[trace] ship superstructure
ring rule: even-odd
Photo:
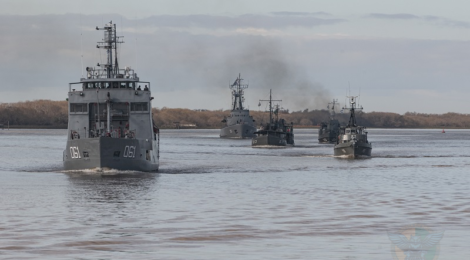
[[[244,108],[244,89],[248,88],[248,84],[242,84],[242,79],[240,73],[234,83],[229,86],[232,91],[232,109],[229,116],[224,118],[221,122],[226,123],[225,127],[221,129],[220,134],[220,138],[252,138],[256,129],[253,118],[249,113],[249,110]]]
[[[69,109],[67,144],[63,154],[64,170],[78,170],[98,168],[106,168],[122,170],[157,171],[159,164],[159,129],[153,124],[151,105],[152,98],[150,82],[141,81],[134,70],[129,67],[121,69],[118,62],[118,45],[123,43],[122,37],[116,35],[116,25],[111,22],[100,28],[95,29],[104,31],[103,41],[98,43],[97,48],[106,50],[107,58],[105,64],[97,64],[98,68],[92,67],[86,67],[86,78],[81,78],[79,82],[69,83],[68,101]]]
[[[335,118],[336,113],[335,109],[337,104],[338,106],[339,104],[337,100],[333,100],[332,102],[329,102],[327,107],[330,115],[329,121],[327,122],[322,122],[318,131],[318,139],[319,143],[332,143],[330,144],[336,143],[339,133],[340,125],[339,121]]]
[[[350,158],[365,157],[371,157],[372,144],[368,142],[367,136],[368,132],[367,133],[366,127],[361,126],[357,126],[356,119],[355,110],[362,110],[362,107],[356,107],[356,96],[349,96],[350,106],[349,108],[346,107],[342,109],[348,109],[350,112],[350,116],[349,120],[348,125],[340,127],[340,131],[338,139],[334,147],[334,156],[342,156]]]
[[[284,119],[280,119],[279,116],[280,107],[279,104],[272,104],[275,102],[279,102],[283,100],[272,100],[272,92],[270,89],[270,95],[269,100],[260,100],[260,106],[262,102],[269,102],[269,122],[263,126],[257,131],[255,132],[256,136],[252,140],[252,147],[275,146],[284,146],[289,145],[293,146],[294,142],[293,123],[288,124]]]

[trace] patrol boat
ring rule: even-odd
[[[261,106],[261,102],[269,102],[269,121],[266,125],[261,127],[258,131],[255,132],[256,136],[252,140],[252,147],[275,146],[284,146],[289,145],[294,146],[294,142],[293,123],[287,124],[284,119],[279,119],[279,104],[273,105],[273,102],[279,102],[283,100],[272,100],[272,92],[270,89],[270,100],[260,100],[259,106]]]
[[[102,42],[98,42],[97,48],[105,49],[107,53],[106,64],[97,64],[98,68],[86,67],[86,78],[81,78],[79,82],[69,83],[68,101],[69,109],[68,131],[66,148],[63,153],[64,170],[105,169],[148,171],[157,171],[159,166],[159,130],[152,122],[150,82],[141,81],[132,68],[119,69],[117,44],[123,43],[122,37],[116,35],[116,25],[111,22],[96,30],[104,30],[104,37]]]
[[[252,138],[256,129],[254,123],[255,121],[252,116],[249,115],[249,110],[243,108],[244,96],[244,89],[248,88],[248,84],[242,84],[242,79],[240,73],[238,77],[233,84],[228,87],[232,90],[232,110],[229,117],[225,117],[221,122],[226,123],[226,127],[222,128],[220,132],[220,138]]]
[[[339,136],[337,141],[334,147],[334,156],[344,156],[350,158],[364,157],[371,156],[372,145],[368,142],[367,135],[366,127],[361,126],[357,126],[355,114],[355,110],[362,110],[362,107],[356,108],[356,96],[349,96],[351,107],[342,109],[349,109],[350,113],[349,121],[347,126],[341,126]]]
[[[318,131],[318,139],[319,143],[328,143],[332,144],[336,143],[339,132],[340,125],[339,121],[335,119],[335,105],[337,104],[337,100],[333,100],[332,102],[329,102],[327,107],[330,114],[330,119],[328,123],[326,122],[322,122],[320,127]]]

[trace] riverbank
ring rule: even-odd
[[[8,124],[13,128],[56,129],[66,129],[68,122],[68,106],[67,101],[36,100],[16,103],[6,103],[0,104],[0,122],[6,129]],[[470,115],[449,112],[444,114],[429,114],[410,112],[403,114],[388,112],[374,112],[357,112],[357,124],[371,128],[375,128],[434,129],[470,129]],[[152,110],[154,122],[160,129],[173,129],[179,126],[198,129],[221,129],[224,125],[223,118],[230,115],[230,110],[194,110],[182,108],[156,108]],[[330,116],[327,110],[310,110],[306,109],[302,111],[291,111],[287,110],[279,112],[279,117],[284,119],[289,123],[293,123],[296,128],[317,128],[321,122],[327,122]],[[269,121],[269,113],[260,111],[249,111],[257,126],[264,125]],[[336,117],[342,126],[348,123],[349,113],[337,113]]]

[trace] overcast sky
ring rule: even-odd
[[[142,80],[151,82],[154,107],[175,107],[217,109],[229,109],[231,100],[229,86],[240,72],[250,86],[246,93],[246,105],[257,110],[258,99],[265,99],[273,88],[274,97],[283,100],[283,107],[291,110],[323,108],[330,99],[337,98],[343,105],[349,86],[352,94],[361,94],[361,102],[366,112],[370,111],[439,113],[452,112],[468,113],[470,106],[467,98],[470,94],[470,18],[468,14],[470,2],[461,0],[448,1],[410,0],[378,1],[374,0],[336,1],[293,0],[289,1],[263,0],[235,1],[213,0],[170,0],[166,1],[144,0],[125,1],[3,0],[0,12],[0,79],[0,103],[41,99],[65,100],[69,82],[80,81],[84,67],[96,65],[105,56],[96,49],[96,42],[102,40],[102,31],[95,30],[111,20],[118,25],[118,34],[125,36],[120,55],[120,65],[134,67]]]

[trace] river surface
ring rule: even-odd
[[[470,252],[470,130],[449,130],[443,135],[440,130],[409,130],[369,129],[369,139],[373,144],[372,158],[355,160],[333,157],[333,146],[316,143],[316,130],[300,129],[295,132],[296,147],[277,149],[252,148],[250,140],[223,140],[218,137],[218,130],[161,130],[160,173],[104,171],[66,172],[62,170],[62,154],[66,140],[66,130],[0,130],[0,259],[250,259],[393,259],[392,245],[388,233],[400,233],[408,226],[421,226],[431,232],[445,232],[439,242],[439,259],[469,259]]]

